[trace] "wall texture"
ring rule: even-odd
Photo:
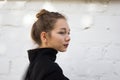
[[[56,62],[61,66],[63,70],[65,75],[71,79],[69,80],[120,80],[120,11],[119,9],[120,5],[120,1],[118,0],[39,0],[41,1],[37,0],[30,1],[32,0],[16,1],[9,1],[4,0],[6,1],[0,1],[0,80],[22,80],[22,76],[23,76],[27,66],[29,62],[27,56],[27,50],[35,47],[30,37],[30,32],[31,26],[35,20],[35,15],[40,9],[45,8],[51,11],[58,11],[64,14],[67,16],[69,25],[71,29],[71,43],[69,47],[67,52],[57,54],[57,60]]]

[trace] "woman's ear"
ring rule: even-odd
[[[43,42],[47,42],[47,33],[45,32],[41,32],[40,36],[42,41]]]

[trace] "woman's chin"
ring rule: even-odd
[[[66,49],[63,49],[58,51],[62,52],[66,52],[68,50]]]

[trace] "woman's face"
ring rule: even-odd
[[[51,32],[51,36],[49,38],[48,36],[47,42],[47,46],[55,49],[58,51],[62,52],[66,51],[67,48],[69,44],[70,38],[69,33],[70,35],[70,30],[68,25],[65,19],[58,19],[56,23],[55,24],[54,28]]]

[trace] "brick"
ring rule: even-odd
[[[0,74],[1,74],[5,75],[9,73],[10,69],[10,61],[8,59],[4,58],[0,58]]]

